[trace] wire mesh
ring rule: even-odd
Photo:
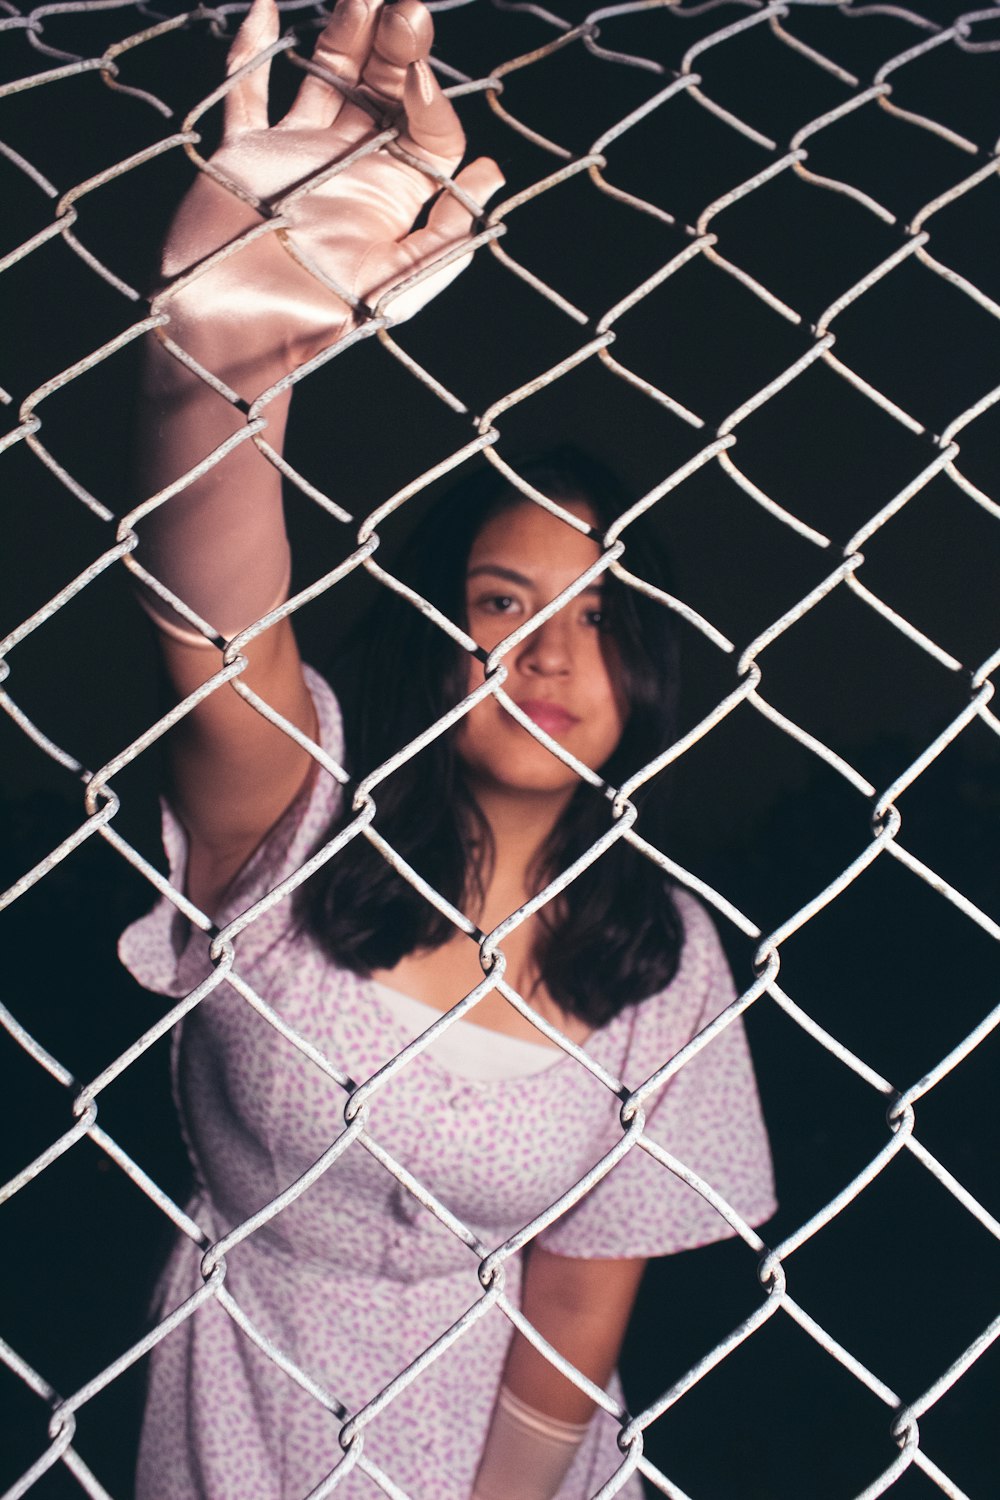
[[[475,260],[557,332],[546,345],[520,327],[481,412],[452,353],[391,322],[396,288],[365,313],[357,333],[294,372],[298,388],[376,351],[420,400],[447,412],[455,439],[372,509],[348,508],[266,443],[267,391],[230,442],[166,492],[124,504],[93,481],[87,458],[60,459],[59,401],[121,362],[168,314],[143,298],[109,192],[163,164],[203,163],[203,102],[185,109],[157,50],[179,39],[215,44],[214,67],[246,6],[228,4],[172,14],[123,0],[78,0],[24,9],[4,0],[0,22],[14,75],[0,89],[18,145],[0,143],[20,228],[0,267],[11,281],[28,269],[45,285],[56,246],[94,290],[100,316],[82,320],[87,347],[56,369],[40,331],[3,356],[7,423],[0,448],[9,476],[40,474],[88,517],[88,560],[10,630],[0,646],[4,706],[18,747],[36,746],[62,780],[84,784],[84,816],[18,873],[0,903],[11,908],[97,839],[212,939],[213,973],[84,1082],[36,1035],[28,1012],[0,1011],[13,1044],[64,1091],[70,1108],[37,1150],[15,1145],[17,1167],[1,1194],[9,1201],[89,1139],[174,1228],[204,1249],[202,1289],[68,1392],[5,1341],[0,1359],[49,1412],[49,1441],[7,1485],[8,1500],[27,1494],[60,1464],[91,1497],[110,1493],[76,1448],[92,1401],[211,1299],[295,1382],[342,1421],[343,1459],[314,1494],[329,1495],[356,1465],[388,1496],[403,1492],[364,1452],[364,1429],[478,1320],[497,1308],[621,1426],[622,1465],[599,1491],[605,1500],[638,1469],[653,1490],[682,1500],[689,1492],[643,1444],[648,1430],[773,1320],[785,1319],[885,1407],[895,1453],[854,1494],[868,1500],[919,1472],[932,1491],[959,1500],[970,1492],[940,1464],[919,1425],[968,1375],[1000,1334],[1000,1312],[981,1306],[975,1335],[905,1393],[828,1327],[792,1285],[795,1263],[905,1156],[996,1242],[1000,1223],[987,1202],[919,1135],[917,1107],[985,1047],[1000,1018],[1000,1005],[977,1014],[919,1074],[891,1077],[781,980],[783,950],[891,861],[995,945],[1000,914],[908,844],[900,802],[974,733],[995,741],[996,618],[982,620],[973,655],[893,603],[893,524],[928,495],[947,497],[946,547],[962,529],[995,547],[1000,508],[978,449],[1000,396],[995,322],[1000,316],[983,257],[996,190],[998,7],[959,12],[946,23],[905,5],[711,1],[688,6],[636,0],[575,15],[577,7],[439,0],[437,68],[455,100],[516,154],[510,189],[479,221]],[[513,418],[596,367],[674,435],[675,451],[607,532],[596,568],[658,599],[717,659],[719,692],[667,751],[612,791],[614,826],[583,858],[493,932],[482,934],[389,849],[372,825],[381,781],[488,694],[592,785],[601,779],[538,729],[504,692],[505,658],[539,616],[491,653],[483,686],[354,789],[355,820],[312,861],[219,931],[123,829],[122,780],[204,696],[231,687],[345,783],[345,772],[244,685],[245,646],[281,616],[298,614],[357,576],[409,597],[467,650],[474,643],[380,562],[380,529],[477,455],[572,526],[580,522],[528,485],[503,455]],[[219,672],[180,705],[149,717],[91,770],[28,685],[58,616],[77,618],[108,576],[129,567],[208,635],[215,633],[140,566],[142,517],[244,441],[254,441],[309,509],[348,539],[336,561],[225,648]],[[705,1195],[757,1260],[757,1304],[640,1411],[627,1413],[546,1345],[505,1294],[505,1263],[631,1151],[645,1152]],[[350,1411],[269,1340],[226,1288],[226,1256],[301,1195],[347,1150],[366,1150],[480,1262],[481,1298],[362,1410]],[[378,1142],[369,1125],[372,1102],[428,1044],[496,989],[621,1101],[622,1140],[574,1189],[502,1246],[486,1245]],[[505,980],[502,940],[618,838],[630,843],[754,944],[754,977],[727,1012],[633,1091],[536,1016]],[[307,1173],[217,1243],[98,1119],[104,1095],[181,1020],[225,982],[348,1095],[344,1129]],[[239,935],[354,838],[368,838],[449,920],[479,941],[485,978],[468,998],[371,1077],[357,1083],[279,1015],[240,973]],[[768,1245],[712,1188],[643,1133],[643,1106],[736,1016],[770,1006],[885,1107],[885,1138],[829,1197]],[[766,921],[751,900],[643,839],[632,795],[750,712],[833,774],[871,824],[832,873]],[[879,780],[857,767],[843,741],[809,728],[768,685],[783,643],[824,627],[831,601],[851,604],[949,678],[949,711],[920,718],[920,743]],[[649,586],[629,548],[629,524],[648,512],[670,529],[670,509],[711,473],[727,495],[741,495],[817,562],[793,573],[779,609],[741,639],[719,611]],[[825,519],[809,501],[808,439],[788,419],[837,383],[889,448],[906,441],[898,477]],[[143,118],[127,154],[66,185],[47,157],[32,158],[31,113],[109,106]],[[767,375],[722,347],[727,380],[690,378],[679,364],[698,344],[706,300],[693,297],[694,275],[780,331]],[[531,234],[539,204],[583,203],[611,223],[616,263],[598,268],[596,300],[565,246]],[[925,362],[936,348],[921,308],[926,299],[942,333],[968,350],[964,376],[922,404],[930,376],[886,335],[884,292],[902,284]],[[288,0],[279,52],[294,79],[324,18],[319,6]],[[807,225],[839,225],[835,254],[812,269],[826,296],[800,302],[795,262],[819,253]],[[798,480],[782,488],[763,479],[754,444],[778,436]],[[649,165],[660,131],[697,165],[693,182]],[[715,131],[722,163],[713,176],[687,140],[702,125]],[[106,447],[106,422],[85,407],[84,448]],[[677,337],[677,362],[650,356],[656,340]],[[45,552],[47,520],[31,516],[27,537]],[[109,651],[95,639],[90,657],[100,675]],[[886,132],[899,156],[874,162]],[[477,332],[475,354],[493,357],[496,345]],[[889,566],[867,564],[887,537]],[[850,952],[829,955],[849,979]],[[677,306],[694,298],[688,333]],[[572,210],[555,207],[569,235]]]

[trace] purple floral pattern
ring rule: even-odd
[[[354,1414],[483,1295],[476,1256],[407,1192],[356,1140],[305,1193],[228,1254],[225,1287],[275,1346]],[[487,1244],[496,1247],[573,1185],[620,1137],[619,1102],[574,1059],[553,1054],[553,1066],[529,1077],[482,1084],[449,1073],[428,1050],[413,1059],[371,1099],[367,1131]],[[213,1299],[174,1329],[153,1351],[136,1494],[143,1500],[302,1500],[341,1459],[341,1423],[263,1353]],[[343,1133],[347,1094],[224,983],[184,1020],[174,1043],[175,1093],[199,1188],[189,1212],[214,1237],[230,1231],[295,1181]],[[468,1500],[511,1333],[505,1314],[494,1306],[365,1427],[364,1450],[412,1500]],[[737,1020],[690,1061],[647,1107],[647,1133],[712,1184],[751,1223],[761,1223],[775,1208],[769,1151],[743,1028]],[[371,1076],[407,1039],[367,980],[333,967],[312,939],[293,926],[287,899],[264,913],[237,937],[235,968],[276,1011],[357,1083]],[[632,1149],[593,1190],[539,1236],[550,1252],[585,1258],[665,1255],[724,1238],[732,1230],[701,1196],[639,1149]],[[668,989],[626,1010],[588,1039],[588,1055],[630,1086],[637,1087],[731,1001],[734,989],[714,927],[698,902],[678,893],[685,938],[679,971]],[[322,770],[238,876],[219,920],[229,920],[303,863],[329,824],[340,794],[336,781]],[[184,996],[211,971],[207,940],[163,900],[120,941],[123,961],[147,989]],[[618,1467],[617,1423],[598,1412],[557,1499],[587,1500]],[[156,1308],[164,1317],[201,1285],[200,1250],[185,1239],[177,1244],[160,1284]],[[343,752],[338,708],[327,683],[311,672],[324,747],[336,761]],[[164,808],[164,839],[175,884],[184,879],[185,838],[169,808]],[[356,1466],[333,1492],[345,1500],[376,1500],[382,1489]],[[507,1267],[507,1294],[516,1302],[521,1271],[516,1257]],[[619,1493],[640,1500],[641,1486],[634,1476]]]

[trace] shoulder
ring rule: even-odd
[[[327,680],[307,665],[303,673],[316,707],[318,729],[311,753],[316,765],[297,796],[229,883],[215,915],[215,928],[223,928],[238,916],[250,916],[238,938],[241,965],[246,969],[281,941],[297,940],[298,930],[288,893],[274,903],[270,895],[281,882],[296,873],[327,837],[342,803],[343,730],[339,703]],[[168,995],[187,994],[209,971],[208,936],[190,928],[174,900],[163,894],[152,910],[125,930],[118,947],[124,964],[145,988]],[[189,850],[183,826],[168,800],[161,803],[163,844],[168,861],[168,879],[175,892],[183,890]],[[251,912],[261,902],[260,914]]]
[[[304,665],[304,677],[316,708],[317,728],[312,756],[314,764],[299,794],[242,869],[228,891],[226,904],[230,914],[295,872],[329,836],[331,825],[340,813],[343,800],[343,786],[347,779],[343,766],[344,750],[343,722],[338,700],[327,680],[312,667]]]
[[[702,902],[686,891],[678,889],[672,893],[682,929],[682,939],[677,971],[669,984],[640,1003],[638,1007],[644,1025],[656,1031],[667,1031],[672,1036],[693,1034],[723,1009],[732,1000],[734,993],[733,981],[715,923]]]
[[[689,892],[678,889],[673,892],[674,903],[680,919],[683,935],[678,971],[674,984],[683,977],[686,984],[697,983],[702,976],[708,982],[720,966],[728,972],[728,968],[718,931],[714,921],[701,901]]]
[[[303,664],[303,676],[316,708],[318,728],[317,737],[320,748],[339,762],[343,758],[344,746],[343,718],[339,702],[330,684],[324,676],[312,666]]]

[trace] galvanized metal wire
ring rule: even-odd
[[[981,321],[1000,320],[1000,304],[936,248],[935,228],[953,209],[995,189],[1000,109],[988,140],[899,102],[909,70],[957,52],[986,57],[1000,50],[1000,5],[983,6],[942,25],[917,7],[810,0],[710,0],[707,5],[628,0],[573,19],[543,5],[494,2],[491,8],[534,20],[543,39],[525,54],[499,56],[476,78],[440,58],[440,76],[458,101],[479,95],[504,127],[535,147],[546,165],[534,182],[500,200],[481,220],[470,247],[522,283],[576,330],[573,350],[475,413],[396,339],[392,307],[414,278],[385,294],[352,334],[258,398],[232,437],[180,480],[117,516],[47,445],[47,402],[155,328],[170,332],[166,305],[146,299],[80,237],[80,205],[122,177],[179,152],[204,171],[199,122],[222,88],[178,123],[170,100],[129,81],[128,60],[176,31],[230,36],[247,6],[233,2],[168,16],[133,0],[71,0],[29,8],[3,0],[0,31],[37,54],[37,68],[0,86],[0,103],[33,89],[42,109],[56,110],[66,82],[88,74],[142,104],[164,133],[148,146],[61,190],[26,152],[0,142],[5,161],[31,184],[46,223],[0,257],[2,275],[61,239],[67,250],[132,309],[122,331],[39,382],[10,413],[0,457],[23,449],[106,529],[106,545],[0,642],[0,704],[20,734],[84,789],[80,823],[0,897],[0,910],[21,899],[88,839],[102,840],[212,941],[213,973],[87,1082],[79,1079],[3,1006],[0,1021],[30,1060],[68,1092],[66,1126],[1,1189],[6,1201],[88,1137],[204,1255],[202,1288],[76,1390],[62,1393],[4,1341],[0,1359],[50,1411],[49,1444],[6,1492],[6,1500],[26,1495],[58,1463],[94,1498],[109,1494],[73,1446],[91,1400],[212,1299],[290,1379],[342,1421],[343,1459],[312,1495],[327,1496],[356,1465],[390,1497],[404,1493],[364,1452],[364,1430],[425,1367],[495,1308],[621,1425],[622,1464],[594,1500],[613,1496],[636,1469],[663,1495],[689,1498],[643,1451],[646,1429],[771,1319],[788,1319],[884,1405],[897,1455],[854,1499],[884,1495],[911,1465],[950,1500],[971,1500],[923,1443],[919,1423],[1000,1336],[1000,1312],[984,1307],[981,1333],[917,1395],[907,1399],[832,1334],[788,1288],[793,1259],[905,1153],[997,1241],[998,1218],[919,1137],[917,1108],[1000,1024],[998,1003],[918,1079],[890,1079],[813,1015],[781,984],[782,947],[880,860],[895,861],[997,944],[1000,913],[991,913],[907,846],[899,799],[971,726],[1000,735],[993,699],[1000,644],[983,660],[961,660],[866,584],[864,546],[935,480],[1000,524],[1000,500],[963,471],[963,441],[1000,398],[1000,371],[984,369],[973,402],[949,413],[940,433],[868,377],[837,344],[841,318],[908,265],[949,286]],[[472,639],[380,563],[380,524],[478,454],[535,502],[578,528],[580,520],[530,486],[503,457],[504,414],[560,383],[590,360],[697,436],[698,448],[618,517],[592,570],[491,652],[483,685],[355,787],[352,821],[304,866],[220,931],[117,828],[120,775],[208,696],[228,686],[307,749],[324,771],[346,784],[346,772],[244,684],[245,648],[258,635],[360,571],[413,603],[467,651]],[[705,1196],[758,1260],[759,1305],[642,1412],[627,1413],[546,1343],[505,1295],[506,1262],[632,1151],[643,1151]],[[304,1193],[349,1148],[367,1151],[479,1261],[482,1298],[365,1407],[352,1412],[261,1332],[225,1285],[228,1253]],[[426,1046],[496,990],[621,1102],[621,1140],[583,1179],[503,1245],[486,1245],[377,1141],[369,1126],[371,1102]],[[726,1011],[633,1091],[536,1014],[506,980],[503,940],[620,838],[668,873],[756,943],[755,978]],[[103,1091],[185,1016],[225,983],[347,1095],[343,1130],[304,1175],[217,1243],[98,1122]],[[353,1080],[273,1009],[240,972],[239,935],[354,838],[365,838],[453,924],[479,943],[484,978],[464,1000],[369,1079]],[[773,1006],[885,1105],[885,1140],[853,1178],[777,1244],[767,1244],[712,1187],[644,1134],[644,1106],[723,1029],[754,1006]],[[373,826],[381,781],[490,694],[562,761],[612,799],[613,823],[601,841],[492,932],[481,932],[404,862]],[[641,835],[633,794],[745,706],[821,762],[869,807],[871,835],[827,883],[771,927]],[[729,664],[728,691],[659,758],[613,788],[527,719],[504,691],[507,654],[545,617],[605,570],[675,613]],[[245,442],[253,442],[301,495],[357,538],[345,560],[228,643],[142,566],[136,555],[143,519]],[[110,570],[126,567],[224,650],[220,670],[96,769],[86,766],[21,704],[20,648]],[[849,597],[964,685],[966,702],[883,787],[768,699],[768,652],[834,594]],[[469,430],[463,442],[366,515],[351,514],[267,444],[267,407],[279,392],[373,339]],[[823,577],[748,642],[736,641],[692,604],[645,583],[628,538],[632,521],[665,505],[707,466],[823,557]],[[742,472],[739,439],[758,413],[819,365],[922,444],[920,462],[896,493],[840,544]],[[717,421],[636,370],[616,351],[617,325],[696,261],[750,293],[774,317],[803,334],[804,352]],[[894,248],[839,290],[815,321],[744,264],[726,236],[728,211],[788,175],[814,195],[837,195],[895,233]],[[515,257],[506,240],[519,212],[574,179],[610,203],[683,232],[687,243],[594,319],[561,287]],[[680,107],[695,108],[768,155],[767,165],[704,204],[691,220],[618,184],[611,148],[627,149],[631,130]],[[648,84],[648,95],[578,152],[519,115],[510,81],[569,49]],[[864,179],[833,178],[814,166],[825,134],[853,115],[869,118],[889,114],[918,160],[931,139],[952,149],[953,173],[904,224]],[[712,60],[760,47],[839,83],[846,97],[779,140],[716,91]],[[907,42],[864,78],[847,66],[846,34],[889,16],[906,30]],[[321,8],[290,0],[280,5],[287,32],[272,50],[304,69]],[[822,9],[837,17],[846,45],[828,54],[801,35],[803,14]],[[57,22],[74,18],[73,37],[106,35],[109,15],[120,39],[72,53]],[[640,17],[644,47],[658,26],[655,55],[629,50],[629,20]],[[431,0],[439,14],[487,0]],[[364,148],[399,150],[389,129]],[[238,409],[238,398],[205,370],[198,372]]]

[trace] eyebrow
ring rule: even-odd
[[[535,580],[503,565],[486,563],[479,565],[469,570],[467,577],[467,581],[483,575],[495,577],[525,588],[535,588]],[[604,594],[604,585],[594,582],[581,591],[581,594]]]

